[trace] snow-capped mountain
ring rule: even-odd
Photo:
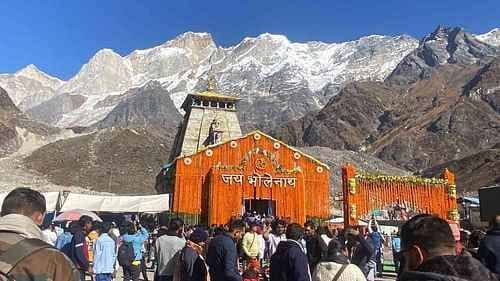
[[[131,87],[132,69],[129,62],[113,51],[109,49],[102,49],[95,54],[89,61],[88,63],[84,64],[78,73],[64,84],[58,91],[61,93],[67,93],[76,94],[83,93],[88,95],[103,94],[113,91],[121,91]]]
[[[42,85],[52,88],[56,89],[63,84],[63,81],[55,77],[53,77],[45,73],[32,64],[29,65],[21,69],[14,74],[17,76],[21,76],[35,80],[39,81]]]
[[[159,46],[153,48],[142,50],[138,50],[134,51],[125,58],[129,61],[133,69],[134,77],[133,82],[135,85],[143,83],[151,79],[156,79],[165,78],[168,80],[183,72],[195,70],[203,64],[208,66],[210,57],[217,51],[217,47],[210,34],[206,33],[199,33],[187,32]]]
[[[26,110],[43,102],[51,98],[56,94],[57,90],[64,82],[57,78],[51,76],[38,69],[35,65],[30,64],[13,74],[0,74],[0,87],[2,87],[8,92],[10,97],[17,106],[22,110]]]
[[[484,42],[494,46],[500,46],[500,28],[495,28],[490,31],[486,33],[482,34],[476,35],[476,38]]]
[[[347,82],[357,80],[382,80],[391,72],[401,59],[419,45],[417,40],[405,35],[396,37],[373,35],[355,41],[340,43],[329,43],[317,42],[297,43],[291,42],[283,35],[263,34],[254,38],[245,38],[237,45],[225,48],[216,45],[210,34],[187,32],[159,46],[143,50],[137,50],[124,57],[108,49],[101,50],[84,65],[76,75],[57,89],[58,94],[82,95],[86,100],[80,107],[57,118],[53,118],[58,126],[88,126],[102,119],[117,105],[109,102],[105,108],[96,106],[104,100],[110,100],[131,88],[139,87],[151,80],[157,80],[170,93],[175,105],[179,108],[187,93],[202,89],[209,74],[215,76],[220,91],[245,98],[241,105],[250,111],[257,110],[254,105],[259,104],[258,108],[266,118],[289,111],[286,118],[299,117],[307,111],[321,108],[330,96],[334,95],[340,86]],[[53,110],[54,103],[48,103],[46,110]],[[253,123],[259,121],[249,118],[248,122]],[[40,108],[42,103],[35,111],[40,112]]]
[[[309,111],[318,110],[348,82],[361,80],[382,81],[391,73],[404,57],[417,48],[419,41],[409,36],[392,36],[371,35],[354,41],[339,43],[310,42],[302,43],[292,42],[282,35],[265,34],[252,38],[245,38],[239,44],[225,48],[217,46],[210,34],[187,32],[158,46],[148,49],[134,51],[124,57],[109,49],[100,50],[68,81],[41,78],[45,77],[52,78],[31,66],[13,75],[0,75],[0,85],[7,89],[15,103],[23,110],[33,109],[38,116],[51,115],[52,124],[62,127],[73,126],[89,126],[103,119],[118,103],[127,90],[141,87],[151,80],[157,80],[169,94],[178,109],[187,94],[204,88],[208,75],[215,76],[220,92],[241,97],[241,116],[243,123],[264,125],[271,120],[286,121],[300,117]],[[68,106],[68,98],[59,98],[60,95],[78,96],[78,102]],[[45,102],[52,97],[52,102]],[[485,34],[477,36],[484,38]],[[54,110],[59,105],[61,109]]]

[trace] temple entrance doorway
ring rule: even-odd
[[[275,216],[276,208],[276,203],[274,200],[256,199],[245,199],[244,202],[245,207],[245,211],[251,213],[255,212],[260,215],[262,215]]]

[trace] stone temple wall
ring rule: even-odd
[[[180,152],[181,155],[188,155],[193,154],[207,145],[207,140],[209,136],[210,128],[212,123],[216,118],[220,123],[220,129],[222,132],[222,138],[220,141],[224,142],[242,136],[242,134],[236,110],[234,109],[226,109],[209,107],[193,106],[189,112],[189,116],[185,120],[187,121],[183,125],[184,136],[182,136],[182,142]]]

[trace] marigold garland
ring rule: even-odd
[[[416,176],[394,176],[382,175],[366,174],[362,174],[356,173],[355,178],[360,180],[364,180],[370,182],[384,181],[387,182],[406,182],[418,184],[437,184],[435,185],[444,184],[448,183],[445,179],[433,178],[424,178]]]

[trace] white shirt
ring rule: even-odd
[[[272,233],[269,236],[270,243],[269,246],[269,252],[271,256],[276,252],[279,242],[287,240],[285,234],[278,236]]]
[[[259,258],[262,259],[264,258],[264,254],[266,245],[265,246],[266,242],[262,234],[260,234],[257,236],[257,240],[258,238],[260,244],[258,245],[260,245],[259,254]]]
[[[55,246],[56,240],[57,240],[57,236],[56,232],[49,229],[46,229],[42,231],[43,236],[43,240],[49,244],[53,246]]]
[[[323,235],[320,235],[320,246],[322,251],[326,252],[328,248],[328,246],[331,240],[333,240],[334,239],[330,238],[325,234],[321,234]]]

